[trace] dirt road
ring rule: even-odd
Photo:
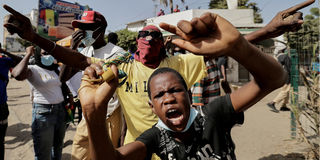
[[[232,133],[233,138],[236,145],[236,154],[239,160],[296,160],[303,159],[303,154],[306,150],[306,144],[290,139],[290,112],[285,112],[275,113],[269,111],[265,104],[269,101],[276,95],[277,90],[266,97],[250,109],[245,112],[245,121],[243,126],[233,128]],[[31,134],[31,113],[32,109],[29,96],[29,87],[26,81],[21,82],[11,79],[8,88],[8,101],[10,113],[9,118],[9,125],[5,142],[6,151],[5,152],[6,160],[30,160],[34,159],[33,144]],[[71,156],[71,149],[73,136],[75,132],[75,126],[71,125],[67,130],[63,152],[63,160],[69,160]]]

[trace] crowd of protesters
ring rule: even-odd
[[[12,74],[16,80],[27,80],[31,88],[32,106],[32,135],[36,160],[61,159],[64,137],[68,121],[68,113],[65,106],[71,104],[78,107],[79,119],[73,142],[71,155],[72,159],[133,159],[237,159],[234,152],[235,146],[230,135],[230,131],[235,124],[243,124],[243,112],[272,91],[280,87],[285,83],[288,76],[281,66],[275,59],[256,48],[253,44],[266,39],[276,37],[288,31],[297,31],[303,22],[301,13],[296,11],[310,4],[303,3],[278,13],[269,24],[259,30],[243,36],[226,20],[218,15],[211,13],[206,13],[201,16],[190,21],[181,21],[175,26],[164,23],[159,23],[161,28],[178,36],[183,39],[169,37],[165,38],[158,27],[151,25],[147,25],[138,33],[136,51],[131,53],[134,47],[129,46],[130,58],[122,60],[121,63],[115,62],[118,57],[126,57],[127,52],[117,45],[118,38],[116,33],[109,33],[107,43],[105,39],[105,32],[108,24],[106,18],[97,11],[85,11],[81,19],[72,21],[72,26],[79,29],[73,33],[70,48],[62,47],[51,41],[40,36],[34,31],[28,18],[6,5],[4,7],[11,15],[4,25],[11,34],[16,33],[22,38],[38,46],[27,47],[24,58],[12,55],[4,50],[0,50],[6,57],[0,58],[0,87],[1,91],[0,134],[0,159],[4,159],[4,139],[7,126],[8,108],[7,102],[6,87],[8,79],[8,70],[13,67]],[[227,57],[232,57],[241,64],[252,74],[254,79],[235,92],[227,89],[226,64]],[[104,73],[109,72],[111,76],[109,80],[105,81]],[[220,88],[224,89],[225,96],[220,96]],[[292,19],[284,20],[292,14]],[[29,62],[33,55],[34,63]],[[175,11],[180,12],[177,5]]]

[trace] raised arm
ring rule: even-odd
[[[276,16],[264,27],[261,29],[251,33],[244,36],[249,42],[254,43],[267,39],[277,37],[283,34],[283,33],[291,31],[291,32],[296,31],[300,29],[303,22],[302,13],[297,11],[299,10],[313,3],[314,3],[315,0],[305,0],[307,1],[301,3],[282,11],[278,12]]]
[[[107,83],[107,81],[101,84],[93,84],[85,80],[83,80],[79,89],[79,94],[84,116],[86,120],[88,130],[89,140],[89,147],[91,154],[91,159],[104,159],[107,157],[111,160],[118,159],[139,160],[143,160],[146,155],[146,149],[145,145],[141,142],[134,142],[117,149],[114,148],[110,139],[108,133],[105,122],[107,110],[107,106],[108,102],[112,96],[118,84],[117,74],[117,69],[114,65],[111,67],[116,78]],[[84,73],[84,78],[91,79],[95,79],[96,75],[102,74],[102,67],[96,64],[93,64],[89,67],[87,67]]]
[[[24,80],[28,78],[32,74],[31,70],[28,69],[28,62],[30,58],[34,53],[34,47],[32,46],[30,46],[26,48],[26,54],[24,58],[19,62],[19,64],[14,67],[11,74],[12,74],[13,77],[18,80]]]
[[[42,37],[36,33],[34,31],[31,24],[29,19],[20,13],[16,11],[10,7],[6,5],[2,6],[9,12],[11,13],[11,14],[4,24],[4,27],[6,27],[9,33],[13,34],[16,33],[22,38],[31,42],[35,44],[46,51],[53,56],[59,61],[67,65],[84,70],[86,67],[90,65],[90,58],[86,57],[78,52],[68,48],[57,45],[56,44],[55,42],[49,40]]]
[[[277,62],[274,58],[266,54],[264,54],[258,49],[244,38],[242,37],[235,27],[223,18],[215,14],[210,13],[206,13],[199,18],[194,18],[191,22],[185,21],[180,21],[176,27],[165,23],[161,23],[160,27],[181,37],[184,39],[177,39],[173,40],[174,44],[191,52],[200,55],[204,55],[213,57],[217,57],[223,55],[229,56],[235,59],[241,64],[253,75],[254,79],[246,85],[231,94],[231,100],[234,107],[235,111],[242,111],[250,107],[266,95],[275,89],[283,85],[287,77],[281,66]]]

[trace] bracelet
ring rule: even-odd
[[[53,41],[54,47],[47,53],[52,53],[55,48],[56,48],[57,44],[54,42]]]

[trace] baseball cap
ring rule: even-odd
[[[75,28],[79,28],[79,25],[84,24],[89,24],[100,23],[100,25],[107,26],[107,22],[103,15],[96,11],[84,11],[82,15],[81,20],[73,20],[72,22],[72,26]]]

